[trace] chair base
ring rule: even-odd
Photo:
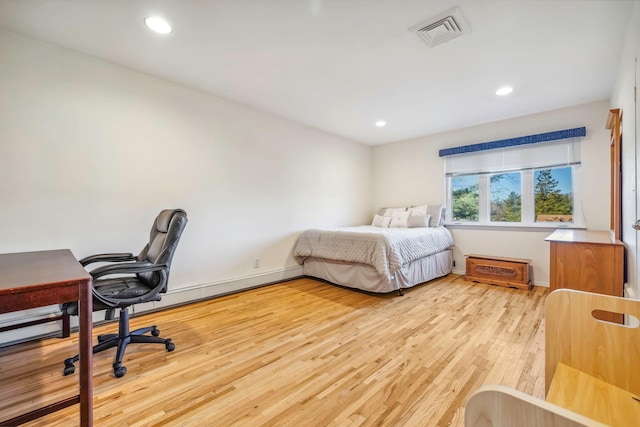
[[[125,375],[127,370],[122,364],[122,362],[127,345],[134,343],[151,343],[164,344],[167,351],[172,352],[175,348],[175,344],[169,339],[159,338],[160,331],[155,325],[139,329],[133,331],[129,331],[129,315],[127,307],[120,310],[119,325],[119,334],[106,334],[98,336],[98,344],[93,347],[93,354],[109,349],[113,347],[117,347],[113,365],[113,370],[115,377],[119,378]],[[64,361],[65,366],[64,371],[64,375],[69,375],[75,372],[75,368],[74,363],[79,360],[79,354]],[[151,336],[144,334],[151,333]]]

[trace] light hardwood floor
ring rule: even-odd
[[[156,323],[165,337],[172,337],[177,349],[169,354],[162,345],[132,345],[127,349],[124,364],[129,370],[123,378],[114,378],[110,368],[115,349],[94,355],[94,417],[96,426],[348,426],[371,425],[398,426],[463,426],[464,404],[472,392],[484,383],[504,384],[541,398],[544,394],[544,331],[543,308],[548,289],[536,287],[528,291],[465,282],[460,276],[452,275],[407,290],[404,296],[368,294],[304,278],[130,319],[133,328]],[[77,333],[68,339],[50,339],[0,351],[0,419],[39,405],[76,393],[77,375],[62,377],[63,360],[77,351]],[[27,425],[78,426],[77,405],[50,415]],[[116,323],[94,328],[94,335],[114,331]]]

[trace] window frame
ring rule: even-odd
[[[579,164],[561,165],[510,170],[450,175],[445,177],[445,201],[446,208],[445,225],[454,226],[474,226],[496,228],[504,227],[523,228],[585,228],[581,202],[580,176],[581,172],[581,165]],[[535,222],[535,170],[566,168],[571,168],[573,207],[572,222]],[[521,172],[521,222],[491,221],[491,206],[490,177],[497,174]],[[452,178],[465,175],[478,175],[479,206],[478,221],[452,220],[453,201],[452,196]]]
[[[489,210],[488,213],[488,219],[490,223],[503,224],[510,224],[514,223],[518,224],[522,222],[523,214],[523,210],[522,208],[525,203],[522,196],[523,184],[524,177],[522,171],[510,171],[508,172],[495,172],[488,174],[487,184],[488,190],[488,198],[489,196],[488,205]],[[491,180],[493,176],[500,175],[516,174],[517,172],[520,176],[519,178],[520,184],[519,193],[520,199],[520,215],[521,221],[495,221],[491,219],[492,215],[492,204],[493,202],[492,197],[493,193]]]

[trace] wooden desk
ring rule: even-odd
[[[69,249],[45,251],[4,254],[0,254],[0,313],[3,313],[68,302],[79,301],[80,310],[79,314],[80,328],[79,342],[80,366],[80,394],[8,420],[0,421],[0,425],[17,425],[80,402],[80,420],[82,426],[93,426],[92,365],[92,302],[91,277],[79,263]]]

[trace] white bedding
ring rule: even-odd
[[[305,275],[322,279],[332,283],[347,287],[359,289],[370,292],[385,293],[396,291],[402,294],[402,290],[446,275],[451,272],[453,258],[451,248],[414,261],[400,268],[395,274],[391,281],[377,273],[375,269],[369,265],[328,260],[317,258],[305,258],[303,269]]]
[[[303,263],[306,258],[317,258],[335,261],[363,264],[371,266],[390,283],[396,272],[413,261],[446,250],[454,245],[453,237],[445,227],[396,228],[386,228],[370,226],[358,226],[326,229],[311,229],[304,232],[299,238],[293,254],[299,262]]]

